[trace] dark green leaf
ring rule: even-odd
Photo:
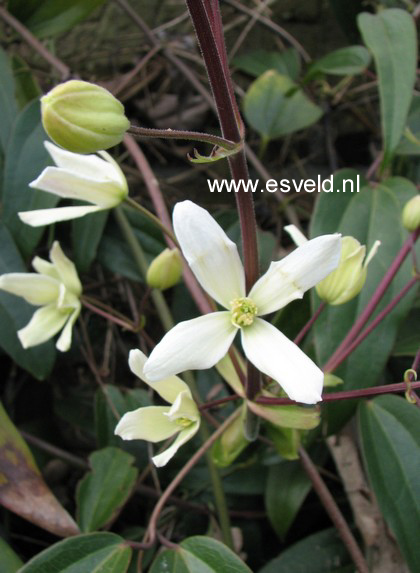
[[[106,210],[96,213],[94,213],[86,217],[79,218],[72,221],[73,259],[78,269],[82,272],[86,272],[96,257],[97,250],[110,212]]]
[[[418,466],[418,458],[420,443],[420,410],[414,405],[408,403],[404,398],[389,395],[380,397],[368,402],[362,402],[359,407],[359,424],[364,462],[378,503],[386,521],[396,538],[409,567],[412,572],[420,571],[420,554],[418,550],[418,529],[420,521],[420,484]]]
[[[259,76],[271,69],[276,71],[281,74],[288,76],[293,80],[297,81],[300,71],[300,57],[295,48],[290,48],[282,52],[272,52],[264,50],[256,50],[241,56],[236,57],[233,61],[233,65],[237,68],[255,77]]]
[[[49,163],[49,156],[44,147],[43,143],[47,138],[41,124],[39,101],[33,101],[19,115],[14,125],[6,151],[3,186],[3,220],[11,232],[17,244],[24,256],[30,255],[40,239],[43,232],[43,227],[33,228],[20,221],[17,212],[56,206],[59,199],[57,196],[27,187],[30,182],[39,176],[42,170]]]
[[[402,138],[395,152],[400,155],[420,155],[420,96],[414,96],[408,116],[407,120],[407,124],[404,130]]]
[[[336,50],[326,55],[312,65],[306,76],[311,76],[317,72],[322,72],[326,74],[337,75],[353,75],[361,73],[369,66],[371,58],[369,51],[363,46],[350,46]]]
[[[396,338],[396,342],[392,354],[395,356],[415,356],[420,346],[420,331],[418,327],[420,323],[420,306],[418,305],[412,309],[400,327]]]
[[[8,544],[0,536],[0,569],[2,573],[16,573],[23,564],[21,560],[18,556]]]
[[[337,231],[345,235],[352,235],[369,249],[378,238],[382,243],[376,255],[369,265],[366,282],[359,296],[345,304],[337,306],[328,306],[315,323],[313,330],[315,337],[315,345],[319,364],[325,364],[353,324],[356,317],[360,315],[408,235],[401,225],[401,214],[404,204],[417,193],[414,185],[406,179],[395,177],[385,181],[373,188],[363,186],[359,193],[346,194],[342,193],[320,194],[312,222],[311,233],[312,237]],[[344,381],[342,390],[350,390],[372,386],[377,383],[394,345],[399,324],[406,316],[412,304],[415,294],[413,288],[393,310],[334,373]],[[328,430],[333,432],[343,425],[355,408],[354,402],[345,401],[324,407],[328,422]],[[375,314],[384,308],[412,277],[410,260],[406,260],[384,296]],[[334,179],[334,189],[341,186],[340,179],[351,177],[351,172],[347,170],[337,174]],[[312,293],[314,308],[318,308],[319,302],[316,293]]]
[[[110,533],[94,533],[78,536],[56,543],[33,558],[21,569],[19,573],[116,573],[125,573],[129,565],[132,551],[120,536]]]
[[[78,508],[77,520],[82,532],[94,531],[103,527],[111,522],[116,516],[130,496],[137,477],[137,470],[132,467],[134,457],[117,448],[110,447],[94,452],[90,457],[91,472],[86,475],[78,484],[76,499]]]
[[[8,58],[5,52],[0,48],[0,124],[0,145],[4,153],[7,145],[14,120],[18,112],[15,97],[15,87],[12,69]]]
[[[308,99],[304,92],[298,88],[290,78],[271,70],[265,73],[252,83],[244,98],[244,113],[248,122],[262,137],[265,142],[301,130],[315,123],[322,116],[322,110]]]
[[[42,380],[48,376],[53,366],[56,353],[53,340],[33,348],[24,350],[17,336],[17,331],[28,323],[36,309],[21,298],[7,293],[0,290],[0,345],[13,359],[18,365],[29,372],[35,377]],[[20,254],[8,230],[0,220],[0,274],[15,272],[23,272],[27,271]]]
[[[28,65],[20,56],[14,55],[12,61],[14,76],[16,87],[16,99],[20,109],[22,109],[33,100],[38,98],[43,94],[36,78]]]
[[[43,480],[32,455],[30,450],[0,403],[0,503],[10,510],[16,513],[25,519],[59,536],[76,535],[79,531],[77,525],[53,495]]]
[[[381,10],[378,14],[361,13],[358,18],[358,25],[365,43],[372,53],[378,77],[381,113],[381,118],[384,146],[384,154],[383,165],[387,165],[401,138],[406,122],[408,112],[412,98],[416,74],[417,47],[415,23],[413,18],[407,11],[399,9]]]
[[[73,28],[75,24],[81,21],[91,14],[97,7],[103,4],[104,0],[46,0],[33,2],[28,10],[22,9],[22,2],[14,0],[12,8],[14,7],[24,18],[23,22],[30,30],[34,34],[39,37],[56,36]]]
[[[354,573],[354,565],[351,565],[347,552],[338,535],[335,529],[331,528],[311,535],[298,542],[288,549],[282,552],[279,557],[275,558],[262,568],[258,573]]]
[[[223,544],[209,537],[200,536],[196,536],[185,539],[176,550],[167,550],[160,554],[154,561],[149,573],[246,573],[251,573],[251,570],[241,561],[239,557]]]

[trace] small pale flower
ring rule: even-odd
[[[23,298],[32,305],[41,307],[36,311],[28,324],[17,333],[23,347],[27,348],[41,344],[62,330],[61,334],[56,344],[57,350],[66,351],[71,347],[72,329],[81,309],[80,296],[82,291],[82,287],[74,265],[63,252],[57,240],[53,245],[50,252],[50,262],[38,257],[33,258],[32,265],[37,273],[11,273],[0,276],[0,289]]]
[[[357,296],[364,286],[367,276],[367,268],[370,262],[375,255],[380,245],[380,241],[376,240],[367,256],[366,255],[366,246],[360,244],[358,240],[351,236],[346,236],[342,238],[342,244],[340,260],[338,267],[324,279],[316,285],[316,290],[319,297],[330,305],[340,305],[345,303]],[[298,246],[303,244],[308,240],[294,225],[290,225],[284,228],[289,233],[293,240]]]
[[[178,434],[175,440],[166,450],[151,459],[157,467],[165,466],[182,445],[192,438],[198,430],[200,425],[200,414],[187,385],[178,376],[171,376],[153,383],[148,380],[144,373],[144,364],[148,358],[138,349],[130,351],[129,364],[131,371],[162,397],[162,398],[172,406],[155,406],[143,407],[124,414],[115,429],[115,434],[126,440],[141,439],[155,443],[169,438]]]
[[[56,165],[46,167],[38,178],[30,183],[30,187],[54,194],[62,198],[86,201],[92,205],[86,206],[71,206],[22,212],[18,214],[20,219],[28,225],[35,227],[77,218],[99,211],[113,208],[123,201],[127,197],[128,188],[125,176],[116,162],[107,152],[101,150],[98,154],[86,155],[78,154],[64,150],[50,142],[43,142]]]
[[[237,332],[241,332],[242,345],[246,356],[259,370],[279,383],[290,398],[299,402],[311,404],[321,400],[324,373],[297,346],[272,325],[259,317],[279,310],[293,300],[303,297],[304,292],[315,285],[338,266],[341,240],[338,234],[322,236],[307,242],[280,261],[272,262],[267,272],[255,283],[250,292],[246,294],[244,271],[236,246],[207,211],[188,200],[175,205],[173,217],[174,229],[182,251],[197,279],[206,291],[227,310],[212,313],[180,323],[167,333],[151,354],[144,367],[144,372],[150,381],[158,380],[185,370],[210,368],[220,361],[227,352]]]

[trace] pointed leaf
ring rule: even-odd
[[[43,232],[43,228],[34,229],[23,223],[16,214],[20,211],[53,207],[58,202],[59,198],[48,193],[29,188],[29,183],[38,176],[50,160],[42,142],[47,138],[41,124],[39,101],[33,101],[20,113],[15,122],[7,145],[3,181],[3,220],[11,232],[17,244],[24,256],[29,256],[39,241]]]
[[[33,558],[21,569],[18,573],[85,573],[89,572],[100,573],[126,573],[131,558],[132,550],[125,544],[124,539],[112,533],[94,533],[92,534],[81,535],[56,543]]]
[[[0,403],[0,503],[10,510],[31,522],[59,536],[65,536],[76,535],[79,531],[74,521],[53,495],[43,480],[29,449]]]
[[[288,76],[293,80],[297,80],[300,72],[300,58],[299,54],[295,48],[290,48],[282,52],[261,50],[255,50],[246,54],[234,58],[233,65],[237,68],[255,77],[259,76],[271,69],[276,71],[281,74]]]
[[[387,165],[402,135],[413,94],[413,90],[416,77],[416,64],[417,56],[416,31],[414,19],[407,11],[400,9],[387,9],[375,14],[361,13],[358,18],[358,25],[364,41],[373,55],[379,82],[379,90],[384,153],[383,166]]]
[[[158,555],[151,566],[150,573],[227,573],[251,573],[251,570],[242,562],[240,558],[223,544],[209,537],[201,536],[194,536],[184,540],[176,550],[168,550]]]
[[[347,552],[335,529],[331,528],[311,535],[296,543],[284,551],[276,558],[271,561],[261,569],[257,573],[353,573],[355,569],[351,562]]]
[[[307,77],[312,75],[317,72],[322,72],[326,74],[337,75],[353,75],[361,73],[369,66],[371,58],[369,51],[363,46],[349,46],[329,53],[313,64],[308,72]]]
[[[95,452],[89,457],[92,470],[79,482],[76,495],[76,500],[78,508],[77,518],[81,531],[86,532],[94,531],[108,524],[114,519],[130,496],[137,477],[137,470],[132,466],[134,457],[117,448],[110,447]]]
[[[322,109],[310,101],[301,89],[288,77],[280,74],[273,70],[269,70],[252,83],[244,98],[244,110],[245,116],[250,125],[262,136],[263,140],[268,141],[301,130],[315,123],[322,116]]]
[[[409,404],[404,398],[386,395],[361,403],[359,407],[359,426],[362,443],[362,452],[370,483],[373,489],[383,516],[394,534],[411,571],[420,571],[420,554],[418,550],[418,529],[420,522],[420,484],[418,468],[418,459],[420,443],[420,410],[414,405]]]

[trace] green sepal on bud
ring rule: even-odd
[[[170,288],[179,282],[182,274],[182,261],[180,253],[177,248],[171,249],[168,248],[163,251],[153,260],[148,269],[146,276],[146,281],[149,286],[163,290]]]
[[[404,207],[402,215],[403,226],[409,231],[414,231],[420,227],[420,195],[417,195],[407,202]]]
[[[366,247],[353,237],[347,236],[342,238],[342,245],[339,265],[336,270],[331,273],[324,279],[316,285],[316,290],[319,297],[330,305],[339,305],[347,302],[359,294],[365,283],[367,275],[367,266],[374,256],[381,242],[376,240],[365,260]]]
[[[112,147],[121,142],[131,124],[124,114],[124,107],[109,91],[102,87],[88,82],[77,80],[70,80],[55,87],[41,99],[42,122],[45,130],[51,139],[58,145],[72,152],[84,154],[92,153]]]

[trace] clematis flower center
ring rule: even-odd
[[[231,318],[232,324],[239,328],[251,325],[258,311],[256,304],[250,299],[245,297],[234,299],[234,300],[230,302],[231,308]]]

